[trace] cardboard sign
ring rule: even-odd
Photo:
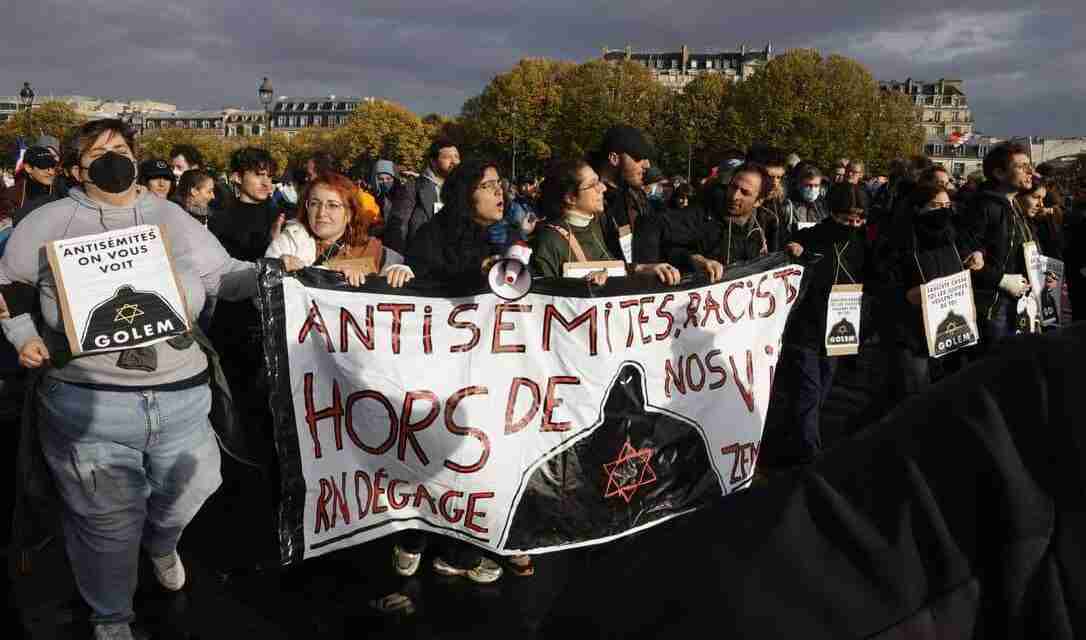
[[[860,342],[860,333],[863,284],[850,284],[848,285],[836,285],[832,288],[827,309],[825,347],[827,355],[832,357],[857,354]]]
[[[624,258],[627,263],[633,264],[632,247],[633,234],[630,225],[623,225],[618,228],[619,242]]]
[[[47,244],[48,260],[56,281],[67,337],[73,355],[115,351],[150,345],[187,332],[190,328],[187,306],[173,266],[163,228],[156,225],[141,225],[103,233],[55,241]]]
[[[940,358],[961,349],[977,344],[979,340],[975,306],[970,273],[966,270],[953,275],[935,279],[921,286],[921,302],[925,332],[931,357]]]
[[[1043,277],[1041,274],[1041,261],[1042,257],[1035,242],[1031,241],[1023,242],[1022,248],[1027,272],[1027,277],[1031,290],[1031,294],[1035,294],[1040,291],[1043,285]]]
[[[627,275],[625,263],[618,260],[610,261],[592,261],[570,262],[563,264],[563,277],[582,279],[586,277],[591,273],[603,270],[607,271],[609,277],[623,277]]]
[[[1065,281],[1065,272],[1064,263],[1060,260],[1046,256],[1041,256],[1041,275],[1043,284],[1039,293],[1039,302],[1042,330],[1047,331],[1068,324],[1068,320],[1063,298]]]

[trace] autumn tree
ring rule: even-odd
[[[486,86],[481,94],[468,100],[463,106],[461,118],[465,146],[472,151],[501,161],[512,176],[514,160],[520,169],[538,170],[552,155],[554,142],[561,126],[561,83],[564,76],[576,66],[572,63],[536,58],[526,58],[518,62],[510,71],[498,75]]]
[[[419,166],[429,144],[427,129],[418,116],[405,107],[394,102],[379,100],[360,104],[345,124],[335,130],[329,139],[327,149],[341,161],[342,169],[346,170],[361,158],[374,160],[384,158],[409,167]]]
[[[68,104],[60,101],[46,101],[32,110],[29,124],[26,112],[21,112],[11,117],[0,126],[0,149],[15,149],[19,137],[26,138],[28,124],[32,125],[32,133],[29,137],[31,143],[43,134],[51,135],[62,141],[69,137],[76,127],[80,126],[87,119]]]
[[[649,130],[656,143],[657,158],[653,159],[666,174],[697,175],[708,172],[709,168],[717,164],[724,149],[716,134],[722,127],[722,116],[724,107],[731,85],[722,74],[701,74],[686,85],[681,92],[670,95],[652,121]]]
[[[560,126],[556,129],[552,144],[558,153],[566,157],[582,155],[598,146],[605,131],[615,124],[625,124],[649,131],[653,121],[664,109],[671,95],[666,89],[654,80],[647,68],[632,61],[609,62],[601,60],[594,60],[577,66],[562,76]]]
[[[899,97],[884,93],[868,71],[856,61],[839,55],[824,57],[815,50],[794,50],[772,59],[757,75],[736,85],[722,111],[720,128],[717,134],[721,143],[746,149],[754,142],[761,142],[796,152],[801,157],[825,167],[839,157],[864,158],[875,166],[891,157],[913,154],[920,150],[923,140],[922,131],[915,122],[915,112]]]
[[[224,138],[204,130],[183,128],[163,128],[165,129],[146,130],[139,138],[137,144],[137,155],[141,161],[154,158],[168,160],[170,151],[177,145],[191,145],[199,151],[204,161],[204,168],[214,171],[224,170],[228,162],[229,151]]]

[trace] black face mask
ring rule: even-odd
[[[129,157],[110,151],[95,159],[88,167],[90,182],[103,191],[114,194],[122,193],[131,187],[136,177],[136,169],[135,164]]]
[[[948,208],[937,208],[923,211],[918,217],[919,223],[927,228],[935,230],[943,229],[949,225],[952,213],[952,209]]]

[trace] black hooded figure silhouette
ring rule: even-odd
[[[80,343],[83,351],[89,351],[121,347],[126,348],[138,347],[153,339],[181,334],[186,331],[187,327],[182,315],[157,293],[144,291],[136,291],[131,285],[122,285],[112,297],[100,303],[91,311]]]
[[[706,442],[695,426],[666,414],[647,411],[643,373],[637,365],[627,364],[620,369],[606,397],[598,425],[571,446],[547,454],[545,459],[528,477],[514,515],[505,547],[512,549],[538,548],[607,537],[704,504],[721,496],[719,482],[709,460]]]

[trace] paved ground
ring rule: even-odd
[[[638,555],[636,536],[601,547],[537,557],[535,577],[519,578],[508,575],[495,585],[480,589],[460,579],[441,579],[422,569],[418,578],[402,585],[390,575],[391,542],[379,541],[308,562],[288,571],[260,568],[274,546],[271,507],[260,496],[266,495],[266,479],[229,463],[223,470],[228,481],[187,530],[181,549],[190,579],[182,593],[164,594],[149,574],[143,575],[136,605],[140,625],[157,640],[194,639],[381,638],[478,638],[482,637],[565,638],[586,629],[577,620],[591,620],[591,611],[570,594],[572,586],[599,561],[617,556],[636,562]],[[87,612],[76,591],[59,541],[34,556],[31,575],[14,577],[14,600],[26,637],[36,640],[88,638]],[[829,443],[870,420],[872,389],[878,388],[882,371],[874,349],[869,356],[843,363],[825,413],[824,430]],[[366,605],[372,597],[403,587],[414,593],[420,605],[416,615],[400,619],[375,616]],[[18,637],[0,626],[0,637]]]

